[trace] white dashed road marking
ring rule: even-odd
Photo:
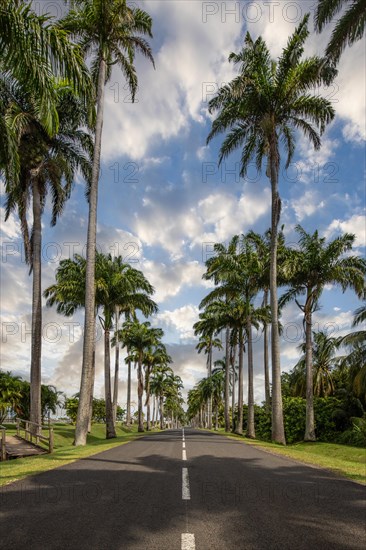
[[[185,500],[190,500],[190,489],[189,482],[188,469],[183,467],[182,472],[182,499]]]
[[[194,534],[187,533],[183,533],[181,536],[181,550],[195,550],[195,538]]]

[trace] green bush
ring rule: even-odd
[[[360,447],[366,447],[366,417],[363,418],[355,417],[351,419],[352,423],[352,427],[340,434],[337,440],[338,443]]]
[[[336,442],[355,445],[364,445],[366,438],[366,420],[362,418],[363,410],[360,401],[351,394],[346,392],[333,397],[322,398],[314,397],[314,408],[316,436],[319,441]],[[306,412],[306,399],[299,397],[283,397],[283,404],[284,422],[286,441],[291,444],[303,440],[305,432]],[[256,438],[264,440],[271,440],[271,411],[264,406],[255,406],[255,422]],[[247,423],[248,405],[243,405],[243,432],[246,433]]]

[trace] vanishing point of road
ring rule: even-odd
[[[1,494],[1,519],[0,548],[10,550],[251,550],[365,550],[366,543],[365,487],[317,468],[310,467],[219,435],[186,428],[147,435],[127,444],[3,487]]]

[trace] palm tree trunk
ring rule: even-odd
[[[232,378],[232,432],[235,432],[234,420],[235,402],[235,387],[236,383],[235,378],[235,371],[236,353],[236,349],[237,347],[235,343],[233,346],[231,358]]]
[[[143,391],[143,384],[142,363],[142,359],[141,355],[140,355],[138,363],[138,432],[144,432],[143,417],[142,403]]]
[[[116,436],[115,428],[113,418],[113,412],[111,394],[111,388],[110,365],[110,331],[107,324],[104,333],[105,355],[105,396],[106,418],[106,439],[115,438]],[[107,323],[107,319],[104,321]]]
[[[316,439],[315,431],[314,408],[313,397],[314,393],[313,388],[314,382],[313,376],[312,353],[312,316],[311,307],[307,307],[310,301],[309,289],[305,309],[305,329],[306,335],[305,352],[306,374],[306,424],[304,441],[315,441]]]
[[[271,247],[270,270],[270,288],[271,324],[272,378],[272,440],[278,443],[286,445],[284,429],[281,384],[280,348],[279,335],[278,310],[277,281],[277,237],[281,206],[278,190],[279,157],[278,152],[277,137],[274,131],[270,141],[270,174],[272,198],[271,219]]]
[[[215,414],[215,429],[217,432],[218,428],[218,405],[216,405]]]
[[[239,369],[238,392],[238,421],[235,433],[242,435],[243,433],[243,370],[244,342],[243,329],[239,328]]]
[[[94,392],[95,372],[95,342],[94,344],[93,357],[93,361],[92,363],[93,367],[92,382],[92,386],[90,398],[90,412],[88,422],[88,433],[91,433],[92,426],[93,408],[93,396]]]
[[[152,421],[152,425],[155,429],[155,415],[156,405],[156,401],[155,394],[153,394],[153,406]]]
[[[207,405],[208,425],[208,429],[212,429],[212,395],[210,395],[208,399]],[[208,377],[210,378],[212,375],[212,347],[211,345],[208,354]]]
[[[131,424],[131,362],[129,359],[128,364],[128,368],[127,389],[127,402],[126,409],[127,407],[126,416],[126,424],[129,425]],[[128,345],[126,349],[127,353],[127,356],[129,356],[129,350]]]
[[[117,305],[115,313],[116,320],[115,325],[116,344],[115,347],[115,370],[114,377],[113,400],[113,420],[116,424],[117,412],[118,393],[119,371],[119,348],[118,331],[119,309]]]
[[[230,389],[230,328],[227,326],[226,331],[225,362],[225,403],[224,407],[225,425],[225,432],[230,432],[230,413],[229,409]]]
[[[160,395],[160,429],[163,430],[164,428],[164,410],[163,401],[163,397],[164,396]]]
[[[147,423],[146,427],[147,431],[150,431],[150,369],[148,366],[146,369],[146,375],[145,373],[146,380],[145,385],[146,383],[146,390],[145,388],[146,394],[146,400],[145,405],[147,409]]]
[[[40,192],[36,176],[33,180],[33,224],[32,247],[32,257],[31,262],[33,274],[32,307],[32,329],[31,352],[30,385],[30,421],[41,425],[41,358],[42,336],[42,306],[41,283],[41,254],[42,238],[41,215],[41,205]]]
[[[87,436],[89,416],[90,414],[90,398],[92,386],[93,370],[93,357],[95,330],[95,264],[96,242],[97,216],[98,188],[103,120],[104,96],[106,73],[106,63],[102,55],[99,64],[97,99],[97,111],[92,176],[89,198],[89,209],[87,242],[86,265],[85,310],[83,355],[80,394],[75,433],[75,445],[85,445]]]
[[[264,338],[264,367],[265,389],[265,399],[266,407],[269,411],[271,406],[270,388],[269,367],[268,344],[268,327],[267,322],[263,322],[264,332],[263,330]],[[268,304],[268,291],[266,288],[264,292],[263,305],[265,308]]]
[[[253,358],[252,335],[252,328],[251,323],[249,320],[247,324],[248,348],[248,419],[246,437],[254,439],[255,437],[255,432],[254,409],[254,392],[253,369]]]

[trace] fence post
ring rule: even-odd
[[[0,456],[1,461],[5,461],[6,459],[6,448],[5,444],[6,440],[6,428],[2,426],[1,429],[1,458]]]

